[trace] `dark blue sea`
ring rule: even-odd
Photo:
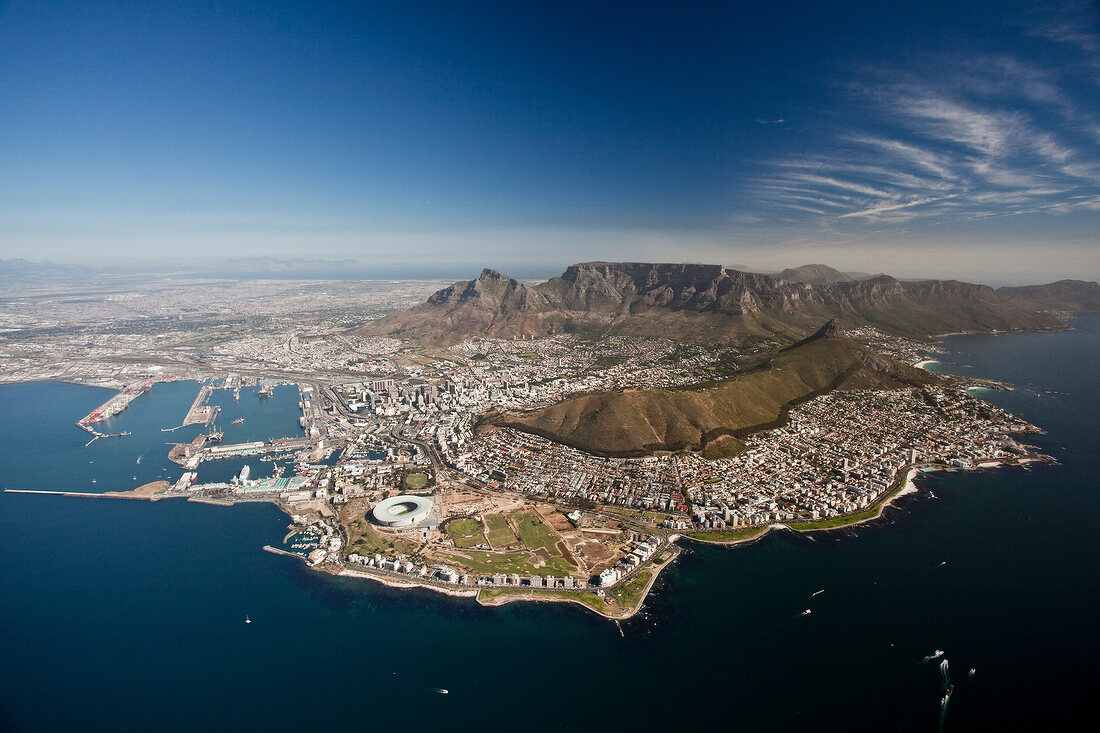
[[[0,729],[7,731],[263,731],[426,729],[484,731],[488,725],[526,730],[665,729],[874,731],[1093,730],[1100,690],[1100,545],[1097,459],[1100,316],[1076,318],[1074,332],[952,337],[940,369],[1010,382],[1018,389],[982,395],[1048,431],[1028,438],[1062,464],[920,477],[918,494],[902,499],[879,523],[811,537],[774,533],[752,546],[733,549],[693,545],[661,579],[641,615],[619,626],[573,606],[523,604],[491,609],[424,591],[394,591],[369,582],[330,578],[259,548],[282,539],[289,520],[271,505],[211,506],[172,500],[157,503],[0,494]],[[110,430],[134,433],[85,446],[88,436],[71,424],[110,396],[107,390],[56,383],[0,385],[7,425],[0,437],[0,487],[92,491],[124,488],[181,472],[165,458],[169,441],[190,439],[200,427],[160,432],[180,423],[198,388],[195,382],[160,384],[111,421]],[[263,405],[247,391],[235,406],[229,392],[217,393],[228,441],[299,434],[296,390],[288,386]],[[921,660],[942,649],[955,690],[944,715],[940,663]],[[202,468],[203,481],[240,469],[228,464]],[[232,409],[246,418],[230,438]]]

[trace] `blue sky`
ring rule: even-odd
[[[110,259],[251,256],[350,258],[381,265],[559,271],[565,264],[588,259],[698,261],[777,268],[810,262],[910,276],[956,276],[997,283],[1100,275],[1100,10],[1089,2],[876,2],[571,3],[0,3],[0,257],[96,262]]]

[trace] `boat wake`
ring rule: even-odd
[[[943,685],[943,695],[941,699],[941,708],[939,726],[942,731],[948,710],[949,703],[954,690],[954,686],[950,679],[948,659],[944,658],[941,662],[940,669]]]

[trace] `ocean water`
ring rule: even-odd
[[[296,731],[326,727],[482,730],[491,722],[527,730],[588,730],[605,727],[876,731],[1090,729],[1100,682],[1100,634],[1094,621],[1100,589],[1096,452],[1100,403],[1095,364],[1100,352],[1100,317],[1079,317],[1072,332],[951,338],[940,369],[1012,382],[1018,390],[984,395],[1048,431],[1027,439],[1058,459],[1062,465],[921,476],[918,494],[901,500],[879,523],[813,536],[773,533],[758,543],[736,549],[694,545],[662,577],[640,616],[618,626],[575,606],[531,603],[490,608],[424,591],[395,591],[369,582],[327,577],[259,548],[282,539],[289,520],[271,505],[251,504],[227,508],[176,501],[140,502],[0,494],[0,729],[13,731],[238,730]],[[71,424],[110,394],[93,388],[50,383],[0,386],[11,428],[0,434],[0,487],[106,490],[171,472],[164,443],[191,433],[159,433],[181,420],[197,389],[196,383],[161,384],[114,419],[136,434],[84,446],[87,436]],[[297,434],[297,397],[292,390],[288,409],[248,415],[240,428]],[[944,716],[939,663],[921,660],[942,649],[956,688]]]

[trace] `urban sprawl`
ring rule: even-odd
[[[477,339],[437,352],[416,352],[397,339],[352,336],[343,314],[304,325],[302,313],[293,309],[242,329],[213,320],[172,324],[159,317],[155,328],[107,329],[91,325],[70,329],[23,314],[0,335],[2,381],[59,380],[114,387],[121,392],[78,424],[96,439],[113,437],[99,427],[160,380],[197,379],[203,386],[184,422],[205,424],[209,430],[171,450],[183,475],[160,493],[217,502],[275,500],[295,519],[298,529],[285,550],[324,568],[442,588],[503,588],[589,594],[610,605],[605,591],[655,576],[644,568],[669,560],[676,536],[727,538],[742,530],[782,523],[805,526],[866,511],[899,489],[909,471],[969,467],[1029,456],[1013,436],[1035,428],[982,400],[957,382],[884,391],[844,391],[819,396],[790,410],[786,425],[745,438],[746,451],[710,461],[691,451],[629,459],[597,457],[540,437],[505,428],[478,429],[478,418],[490,410],[528,409],[548,405],[580,392],[692,384],[736,375],[738,351],[658,339],[588,338],[573,333],[534,339]],[[226,445],[215,427],[217,412],[206,403],[211,389],[259,388],[263,398],[278,384],[297,384],[302,433],[279,440]],[[294,459],[294,471],[255,478],[247,468],[230,483],[195,483],[200,463],[232,456]],[[935,347],[862,328],[848,335],[882,352],[913,363],[929,357]],[[407,494],[433,497],[429,509],[405,522],[378,522],[369,512],[383,500]],[[419,294],[402,290],[401,304]]]

